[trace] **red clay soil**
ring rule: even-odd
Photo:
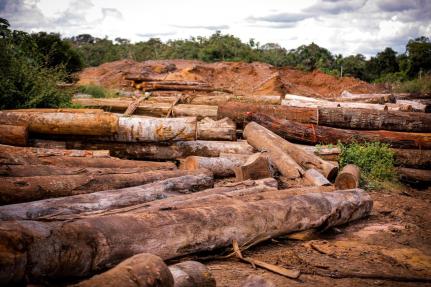
[[[279,68],[260,62],[249,63],[235,62],[226,62],[208,63],[191,60],[153,60],[142,62],[137,62],[130,60],[122,60],[103,64],[97,67],[87,68],[79,74],[79,85],[96,84],[115,89],[131,89],[130,82],[123,78],[128,74],[140,74],[150,78],[165,80],[203,81],[216,88],[230,89],[234,94],[245,95],[282,95],[286,93],[325,98],[331,98],[339,96],[344,89],[354,93],[364,93],[379,92],[379,88],[375,86],[351,77],[338,78],[318,71],[311,72],[305,72],[289,68]]]

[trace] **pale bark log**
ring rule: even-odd
[[[204,168],[212,171],[215,177],[228,177],[234,175],[234,168],[242,164],[242,162],[237,160],[220,157],[206,157],[194,156],[190,156],[182,160],[179,168],[183,170],[195,170]]]
[[[380,105],[380,104],[365,103],[361,103],[355,102],[356,103],[346,102],[335,102],[324,100],[313,101],[301,100],[295,100],[283,99],[281,105],[286,106],[301,108],[342,108],[361,109],[365,109],[381,111],[412,111],[412,107],[403,105],[391,104]]]
[[[46,176],[22,177],[6,177],[1,180],[0,185],[0,204],[9,204],[43,199],[48,198],[74,195],[79,194],[89,193],[97,191],[122,188],[140,185],[151,182],[168,178],[184,175],[188,171],[175,170],[170,171],[154,171],[119,174],[97,174]]]
[[[236,141],[236,125],[233,121],[228,118],[221,119],[217,121],[215,121],[209,118],[205,118],[197,123],[197,139],[202,140],[223,140]]]
[[[319,186],[326,186],[331,185],[331,184],[326,177],[322,175],[319,171],[313,168],[311,168],[306,171],[304,175],[305,179],[307,179],[312,185]]]
[[[155,160],[173,160],[190,156],[218,157],[222,153],[245,154],[251,154],[255,151],[253,147],[249,145],[246,141],[239,141],[235,142],[231,141],[208,141],[199,140],[195,141],[185,141],[175,142],[169,145],[165,145],[130,143],[94,143],[75,141],[68,142],[68,147],[72,148],[93,149],[109,149],[112,155],[124,158]]]
[[[28,126],[26,125],[8,125],[0,124],[0,144],[12,145],[19,146],[26,146],[28,143]]]
[[[399,174],[401,180],[409,182],[418,183],[430,183],[431,181],[431,170],[414,169],[412,168],[399,167],[398,166],[397,171]]]
[[[253,114],[251,119],[282,137],[286,139],[302,143],[313,144],[336,144],[340,141],[346,144],[356,142],[379,142],[386,143],[393,147],[402,148],[406,148],[431,149],[431,133],[416,133],[400,132],[380,130],[348,130],[309,124],[302,124],[297,122],[266,116],[262,114]]]
[[[343,91],[339,98],[335,99],[338,101],[344,101],[361,102],[376,103],[380,104],[389,103],[394,103],[395,99],[394,95],[390,94],[353,94],[347,91]]]
[[[251,122],[245,127],[244,131],[244,135],[250,145],[262,152],[264,151],[268,152],[268,156],[271,161],[277,168],[281,174],[287,178],[292,179],[298,178],[302,176],[305,172],[302,167],[298,165],[294,159],[280,147],[279,143],[283,140],[278,136],[269,130],[253,122]]]
[[[204,264],[194,261],[186,261],[168,266],[173,276],[174,280],[174,287],[216,287],[216,282],[212,275],[210,271]]]
[[[243,181],[249,179],[256,179],[265,178],[273,176],[269,160],[267,154],[258,153],[251,155],[242,165],[234,167],[235,176],[237,181]]]
[[[110,215],[89,217],[71,221],[46,223],[34,221],[4,221],[0,223],[0,283],[5,284],[19,283],[26,278],[31,280],[89,276],[138,253],[151,252],[165,260],[201,251],[207,251],[231,245],[233,240],[237,240],[240,245],[259,235],[273,237],[313,228],[325,229],[361,218],[370,214],[372,207],[372,200],[368,194],[361,190],[355,190],[315,193],[293,196],[288,192],[278,190],[265,192],[257,195],[235,197],[218,195],[217,199],[202,201],[195,207],[192,200],[182,208],[173,206],[169,209],[157,210],[133,211]]]
[[[61,216],[93,212],[101,212],[131,206],[178,195],[193,192],[212,187],[214,183],[212,173],[207,170],[200,170],[186,172],[178,172],[175,177],[168,178],[138,186],[129,187],[120,189],[106,190],[85,194],[81,194],[64,197],[45,199],[37,201],[0,206],[0,220],[38,220]]]
[[[0,123],[15,124],[27,124],[30,132],[44,134],[88,135],[110,135],[118,131],[118,117],[114,114],[102,112],[98,110],[91,111],[87,110],[82,111],[70,109],[69,110],[43,109],[31,109],[27,110],[8,110],[0,111]]]
[[[427,108],[427,105],[422,103],[418,101],[408,100],[398,100],[397,98],[396,103],[397,104],[405,105],[409,105],[412,107],[413,111],[418,112],[426,112]]]
[[[150,287],[174,287],[174,278],[169,268],[160,257],[147,253],[141,253],[127,259],[111,269],[101,274],[92,277],[77,284],[73,285],[73,287]]]
[[[353,164],[348,164],[340,171],[335,181],[335,187],[338,189],[342,190],[347,189],[351,189],[359,187],[360,181],[360,168],[357,166]]]

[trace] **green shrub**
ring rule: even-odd
[[[95,98],[111,98],[116,96],[116,93],[101,86],[91,84],[89,85],[84,85],[79,87],[78,90],[79,93],[87,94],[92,96]]]
[[[397,92],[401,92],[419,94],[431,94],[431,76],[427,75],[429,76],[425,76],[420,79],[419,78],[404,82],[399,85],[396,89]]]
[[[395,179],[394,160],[394,154],[387,144],[376,142],[371,143],[365,143],[361,144],[357,143],[353,143],[348,145],[340,144],[339,145],[341,152],[339,162],[341,168],[348,164],[356,164],[361,170],[362,185],[365,185],[369,187],[378,187],[381,182],[388,181],[392,181]]]

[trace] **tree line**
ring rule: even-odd
[[[245,43],[233,35],[223,34],[219,31],[208,37],[194,37],[183,40],[171,40],[164,42],[157,38],[131,43],[128,39],[118,38],[111,40],[107,38],[98,38],[88,34],[83,34],[63,39],[60,34],[42,32],[29,34],[25,32],[11,29],[8,20],[0,18],[0,86],[1,108],[11,107],[60,106],[68,102],[66,92],[56,88],[57,81],[73,81],[73,74],[89,66],[97,66],[103,63],[123,59],[142,61],[153,59],[193,59],[208,62],[225,61],[264,62],[278,67],[287,66],[307,71],[318,70],[337,76],[352,76],[370,82],[402,82],[424,76],[431,73],[431,43],[429,38],[421,37],[407,41],[405,52],[400,54],[388,47],[369,59],[360,54],[343,57],[313,43],[288,50],[275,43],[261,44],[252,39]]]

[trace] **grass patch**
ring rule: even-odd
[[[95,98],[112,98],[117,96],[115,92],[101,86],[95,85],[85,85],[77,87],[79,88],[77,92],[90,95]]]
[[[394,167],[394,152],[390,149],[388,145],[377,142],[371,143],[362,143],[364,144],[354,143],[346,145],[340,143],[339,147],[341,151],[339,162],[341,168],[348,164],[356,164],[361,170],[361,186],[372,189],[378,189],[387,185],[387,182],[396,182],[396,175]]]

